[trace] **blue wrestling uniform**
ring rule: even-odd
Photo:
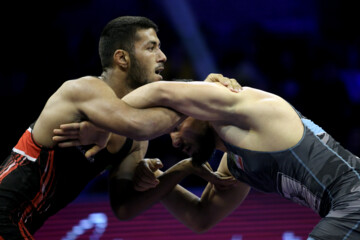
[[[91,180],[100,174],[110,166],[121,162],[131,149],[132,143],[132,139],[127,139],[121,150],[116,154],[111,154],[105,149],[99,152],[91,162],[85,158],[82,151],[78,147],[62,148],[57,147],[51,148],[41,147],[33,140],[30,127],[22,136],[17,144],[13,149],[11,154],[0,166],[0,239],[33,239],[33,235],[43,224],[49,217],[55,214],[75,199]]]
[[[256,189],[265,192],[275,192],[290,200],[310,208],[320,215],[322,219],[310,234],[309,239],[329,240],[334,239],[360,239],[360,159],[345,149],[320,127],[299,114],[304,126],[304,131],[302,139],[294,147],[281,151],[269,152],[253,151],[236,147],[225,142],[228,152],[228,168],[234,177]]]

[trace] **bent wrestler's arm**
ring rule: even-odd
[[[214,184],[208,183],[200,198],[194,194],[179,185],[178,185],[168,194],[161,200],[162,204],[168,209],[171,214],[190,229],[199,233],[207,231],[237,208],[243,201],[246,197],[250,189],[248,185],[238,181],[237,183],[224,189],[217,188]],[[222,175],[227,176],[232,176],[227,168],[226,153],[224,155],[217,171]]]
[[[196,168],[192,164],[190,159],[186,159],[173,166],[163,173],[157,174],[159,182],[154,188],[140,192],[135,190],[132,186],[133,182],[131,178],[124,179],[118,174],[117,176],[113,175],[111,182],[110,194],[113,211],[120,220],[129,220],[138,215],[160,200],[171,213],[187,227],[196,232],[204,232],[210,228],[233,211],[237,207],[238,207],[249,192],[249,187],[245,184],[234,180],[230,173],[223,173],[227,171],[220,170],[225,167],[219,167],[218,171],[224,177],[216,180],[206,177],[208,170]],[[205,177],[206,181],[212,181],[216,184],[209,183],[202,194],[201,198],[199,198],[191,192],[177,184],[185,177],[191,173],[195,173],[201,177]],[[122,167],[122,170],[127,169],[132,169],[132,174],[128,175],[134,176],[134,167],[130,168],[126,168]],[[221,165],[227,164],[222,161]],[[219,188],[221,183],[222,188]],[[134,163],[134,161],[129,162]]]
[[[171,110],[163,108],[138,109],[131,106],[126,102],[118,98],[115,94],[105,83],[98,81],[93,81],[89,83],[82,83],[79,81],[70,82],[64,85],[64,94],[70,95],[67,97],[83,115],[91,122],[101,128],[114,133],[132,138],[136,140],[149,140],[167,133],[182,120],[183,116],[180,114]]]
[[[167,194],[184,178],[193,172],[192,169],[192,165],[190,160],[184,160],[174,165],[156,179],[159,183],[152,185],[157,186],[144,191],[135,191],[133,178],[136,166],[138,157],[136,151],[126,158],[123,163],[113,170],[110,176],[110,186],[109,190],[110,194],[110,200],[113,211],[119,220],[128,220],[133,218],[152,206],[154,204],[158,202]],[[148,174],[154,176],[152,172],[150,170]]]

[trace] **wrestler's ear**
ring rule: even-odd
[[[121,49],[117,49],[114,53],[113,58],[115,65],[116,65],[125,70],[129,68],[130,64],[130,57],[128,52],[124,50]]]

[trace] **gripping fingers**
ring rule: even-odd
[[[238,92],[242,90],[242,88],[241,86],[235,79],[231,78],[231,79],[226,77],[222,77],[217,79],[219,83],[226,87],[231,91],[234,92]]]
[[[56,135],[52,137],[52,140],[56,142],[66,141],[67,140],[71,140],[78,139],[78,136],[76,135]]]
[[[78,130],[68,129],[54,129],[53,131],[54,135],[59,136],[67,136],[67,138],[73,137],[74,138],[79,136],[79,132]]]
[[[77,146],[81,145],[80,140],[79,142],[78,135],[76,134],[71,134],[65,133],[60,129],[54,129],[54,134],[55,134],[52,138],[52,139],[56,144],[57,142],[60,147],[66,147]]]
[[[215,185],[218,190],[225,190],[230,188],[234,186],[238,183],[238,180],[236,179],[232,176],[221,176],[217,171],[215,174],[217,177],[212,183]]]
[[[236,79],[232,78],[230,80],[229,78],[230,86],[231,86],[230,90],[236,92],[240,92],[242,90],[242,86],[240,85]]]
[[[54,129],[53,132],[54,134],[59,136],[68,135],[69,133],[69,132],[67,132],[62,129]],[[70,131],[70,135],[73,135],[73,132],[71,132]]]
[[[163,167],[163,165],[160,159],[156,158],[154,159],[149,159],[149,168],[152,169],[150,170],[154,172],[159,169]]]
[[[72,130],[79,130],[80,128],[80,123],[68,123],[66,124],[62,124],[60,125],[60,129],[67,131]]]
[[[75,126],[72,126],[75,124],[64,124],[67,125],[71,125],[69,126],[65,126],[65,128],[62,128],[63,125],[60,126],[60,129],[54,129],[53,131],[54,135],[52,138],[52,139],[55,143],[59,143],[59,146],[62,147],[66,147],[77,146],[81,145],[79,139],[79,130],[74,129]]]
[[[204,80],[207,82],[219,83],[224,86],[228,88],[230,90],[234,92],[238,92],[242,90],[242,89],[241,85],[237,82],[237,80],[233,78],[229,78],[225,77],[221,74],[217,74],[211,73],[213,74],[209,74],[207,78]]]
[[[156,178],[155,180],[150,178],[144,178],[144,176],[135,175],[133,180],[134,182],[134,189],[138,191],[145,191],[149,189],[154,188],[158,185],[159,182]]]
[[[135,174],[133,179],[134,183],[134,186],[135,190],[140,191],[144,191],[148,189],[156,187],[159,182],[159,180],[158,180],[153,172],[152,167],[155,171],[159,168],[152,166],[152,165],[161,163],[161,161],[157,159],[145,159],[141,161],[140,161],[135,171]]]
[[[63,148],[77,146],[81,145],[81,143],[77,140],[73,140],[75,141],[70,141],[62,142],[58,143],[58,146]]]
[[[136,179],[139,177],[135,177],[134,180],[134,189],[137,191],[144,191],[148,190],[152,188],[155,188],[157,186],[158,182],[145,182],[141,180],[143,179]]]
[[[224,75],[220,74],[211,73],[211,75],[210,73],[204,81],[207,82],[220,82],[222,81],[218,80],[223,78],[223,76]]]
[[[94,145],[93,147],[86,151],[85,156],[87,158],[89,158],[93,156],[103,149],[104,148],[97,146],[99,145]],[[80,145],[80,142],[79,143]]]

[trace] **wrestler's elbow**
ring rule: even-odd
[[[118,220],[123,221],[127,221],[132,219],[136,216],[137,216],[136,212],[132,210],[133,208],[129,206],[123,205],[113,205],[111,206],[114,214],[117,218]]]
[[[209,224],[205,221],[204,222],[195,224],[190,227],[191,230],[196,233],[200,234],[205,233],[211,229],[213,225]]]
[[[205,215],[201,214],[197,214],[196,216],[191,216],[189,219],[191,220],[185,223],[185,225],[191,230],[196,233],[201,234],[207,232],[216,224],[211,221],[211,218],[210,218]]]

